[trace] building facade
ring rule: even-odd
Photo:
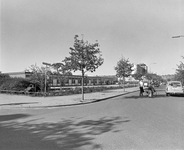
[[[57,76],[59,75],[47,75],[47,79],[46,81],[50,87],[56,88],[62,86],[80,86],[82,83],[82,77],[79,75],[61,76],[63,75]],[[84,79],[84,85],[88,86],[93,85],[105,85],[116,84],[118,82],[118,78],[114,75],[110,75],[108,76],[85,76]],[[19,77],[23,78],[28,79],[31,77],[32,73],[30,72],[14,72],[12,73],[5,73],[3,74],[7,74],[11,77]],[[43,77],[45,77],[45,74],[43,74]]]
[[[82,85],[82,80],[81,76],[77,75],[65,76],[59,76],[61,77],[54,75],[50,75],[48,80],[49,84],[50,87],[54,87],[67,86],[78,86]],[[118,82],[118,78],[115,76],[85,76],[84,79],[84,85],[88,86],[99,85],[105,85],[114,84]]]
[[[8,75],[13,78],[17,78],[15,77],[20,78],[28,78],[32,75],[31,74],[30,72],[12,72],[8,73],[4,73],[2,74]]]

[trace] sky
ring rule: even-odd
[[[178,64],[183,60],[181,56],[184,56],[184,37],[178,38],[171,38],[177,35],[184,35],[184,0],[0,0],[0,19],[0,71],[4,73],[11,72],[21,72],[35,64],[41,68],[43,62],[54,63],[61,62],[64,58],[69,56],[70,48],[74,43],[74,36],[78,35],[90,43],[94,43],[98,40],[104,61],[103,65],[98,68],[94,73],[87,73],[87,75],[115,75],[116,73],[114,68],[122,56],[129,60],[132,63],[136,64],[141,63],[145,63],[148,67],[150,71],[159,75],[174,74]]]

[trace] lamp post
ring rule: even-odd
[[[174,36],[171,38],[177,38],[184,37],[184,35],[180,35],[178,36]]]
[[[51,64],[44,62],[41,64],[46,65],[45,70],[45,84],[44,91],[46,97],[46,89],[47,77],[47,66],[53,66]]]
[[[155,63],[150,63],[150,74],[151,72],[151,65],[153,64],[157,64]]]

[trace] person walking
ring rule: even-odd
[[[139,82],[140,94],[138,95],[143,96],[144,91],[143,86],[143,81],[142,78]]]

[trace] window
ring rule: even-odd
[[[178,82],[172,82],[174,83],[170,83],[169,85],[175,87],[181,87],[181,84]]]
[[[72,79],[72,84],[75,84],[75,79]]]

